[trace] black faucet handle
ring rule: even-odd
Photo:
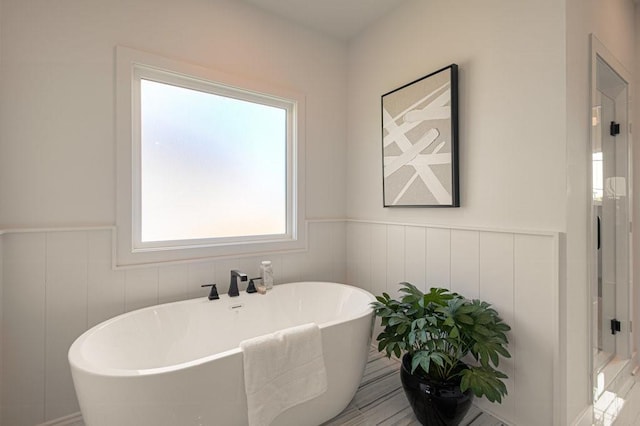
[[[258,278],[251,278],[249,281],[249,283],[246,290],[247,293],[253,293],[257,292],[257,290],[254,283],[254,280],[259,280],[263,279],[260,277],[256,277]]]
[[[208,299],[211,300],[219,299],[219,297],[217,289],[215,282],[214,284],[205,284],[200,286],[203,287],[211,287],[210,294],[209,292]]]

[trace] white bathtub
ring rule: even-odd
[[[126,426],[247,425],[247,414],[242,355],[238,345],[242,340],[313,321],[320,326],[329,388],[322,396],[287,410],[275,420],[274,425],[317,425],[337,415],[349,404],[360,382],[366,362],[372,328],[373,313],[369,304],[375,299],[369,292],[353,287],[334,283],[302,282],[276,286],[265,295],[241,293],[238,297],[221,296],[219,300],[208,301],[207,297],[151,307],[124,314],[97,325],[79,337],[69,349],[69,358],[74,384],[85,423],[89,426]]]

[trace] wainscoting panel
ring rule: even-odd
[[[188,265],[178,264],[159,269],[158,282],[158,303],[168,303],[176,301],[183,300],[185,294],[188,294],[189,290],[188,282],[190,279]],[[209,274],[209,278],[213,276],[213,274]],[[204,281],[198,281],[203,285]]]
[[[31,426],[40,423],[45,419],[45,306],[46,238],[45,233],[30,233],[28,234],[7,234],[3,236],[3,340],[2,421],[2,425]]]
[[[435,287],[450,288],[451,266],[451,231],[448,229],[427,228],[426,231],[426,280],[425,284]]]
[[[539,424],[554,424],[553,410],[554,396],[554,378],[556,354],[559,349],[558,318],[558,289],[554,275],[557,271],[552,267],[556,251],[552,240],[530,235],[515,235],[515,255],[514,334],[516,341],[515,350],[512,354],[517,366],[514,374],[516,393],[514,398],[516,402],[514,417],[514,424],[528,424],[533,419],[538,419]]]
[[[88,285],[87,232],[55,232],[46,234],[46,283],[45,306],[45,418],[57,418],[79,410],[67,360],[67,355],[70,344],[86,329],[88,323],[87,308]]]
[[[457,254],[451,258],[451,290],[461,293],[470,298],[479,298],[479,237],[480,233],[476,231],[451,230],[451,252]]]
[[[87,302],[88,328],[108,319],[125,312],[125,271],[112,269],[111,258],[111,230],[100,230],[87,232],[88,247],[87,284],[88,289]]]
[[[125,312],[129,312],[138,309],[157,304],[159,299],[158,284],[159,274],[158,267],[143,268],[131,269],[125,271]]]
[[[379,295],[383,292],[388,291],[387,286],[387,232],[386,227],[372,227],[365,225],[361,225],[367,229],[371,236],[370,242],[371,259],[363,257],[363,262],[360,266],[361,276],[367,277],[368,279],[353,282],[370,282],[374,294]]]
[[[397,225],[390,225],[386,227],[387,231],[387,256],[386,261],[387,267],[386,288],[388,293],[393,296],[399,296],[397,283],[405,281],[405,227]]]
[[[3,313],[2,309],[3,291],[3,266],[4,262],[3,249],[3,238],[4,234],[0,231],[0,413],[2,412],[2,385],[3,381],[2,360],[3,352],[2,331]],[[2,426],[2,416],[0,415],[0,426]]]
[[[558,390],[554,378],[557,368],[559,339],[558,326],[558,299],[557,252],[558,237],[556,233],[470,229],[455,229],[421,226],[413,224],[403,225],[351,220],[347,225],[347,272],[348,282],[379,295],[384,289],[392,295],[396,295],[399,281],[408,281],[423,289],[435,286],[449,288],[470,298],[480,298],[492,304],[511,327],[509,348],[513,358],[501,361],[500,368],[510,377],[506,381],[509,394],[502,404],[492,404],[483,399],[475,400],[480,408],[511,424],[518,425],[554,424],[555,411],[554,398]],[[379,284],[381,279],[387,283],[383,290]]]
[[[316,280],[347,282],[379,294],[385,291],[397,296],[398,283],[407,280],[422,288],[435,285],[448,287],[469,297],[479,297],[493,304],[512,327],[510,349],[513,357],[500,365],[509,375],[509,395],[502,406],[479,401],[481,408],[510,423],[520,425],[553,424],[555,387],[554,378],[557,369],[558,323],[557,235],[553,233],[506,232],[475,229],[454,229],[380,223],[327,221],[310,223],[308,252],[267,256],[273,262],[277,282]],[[114,271],[111,266],[111,230],[96,230],[29,232],[9,232],[3,235],[2,267],[2,425],[32,426],[77,412],[77,407],[66,357],[68,347],[78,335],[93,325],[126,311],[165,302],[205,296],[207,292],[200,284],[216,282],[222,294],[228,290],[229,269],[238,268],[253,276],[258,276],[260,257],[141,267]]]
[[[2,348],[1,421],[2,426],[32,426],[59,419],[77,412],[78,408],[67,359],[68,348],[79,335],[90,327],[119,314],[155,304],[206,296],[209,290],[201,288],[201,284],[216,282],[221,293],[227,293],[231,269],[238,268],[252,277],[259,276],[259,261],[269,258],[273,262],[276,283],[306,280],[346,282],[346,224],[340,220],[309,223],[309,251],[300,253],[268,255],[257,257],[175,264],[146,266],[120,270],[112,270],[111,229],[67,231],[26,232],[8,232],[1,236],[3,244],[2,292],[3,332]]]
[[[518,331],[514,322],[514,288],[516,284],[514,280],[514,234],[506,233],[481,232],[479,236],[479,252],[480,256],[479,263],[479,298],[492,304],[502,317],[512,328],[509,349],[513,358],[504,360],[500,366],[509,377],[505,382],[510,395],[500,407],[502,416],[509,419],[514,419],[513,407],[517,396],[514,386],[514,366],[516,359],[514,353],[518,343]],[[484,400],[479,400],[478,405],[482,410],[490,411],[493,405]]]
[[[413,283],[419,283],[423,282],[427,271],[426,256],[427,251],[426,240],[426,229],[422,227],[407,227],[405,235],[405,251],[404,280]],[[424,291],[426,289],[420,288]]]

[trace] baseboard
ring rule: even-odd
[[[593,405],[590,405],[584,409],[581,414],[578,415],[571,424],[571,426],[591,426],[593,423]]]
[[[37,426],[77,426],[84,425],[82,414],[79,412],[72,414],[42,423]]]

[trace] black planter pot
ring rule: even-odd
[[[405,393],[416,416],[422,425],[431,426],[449,426],[458,425],[464,417],[471,406],[473,395],[470,389],[462,393],[459,387],[459,383],[446,383],[434,381],[411,374],[411,357],[408,353],[402,357],[401,380]]]

